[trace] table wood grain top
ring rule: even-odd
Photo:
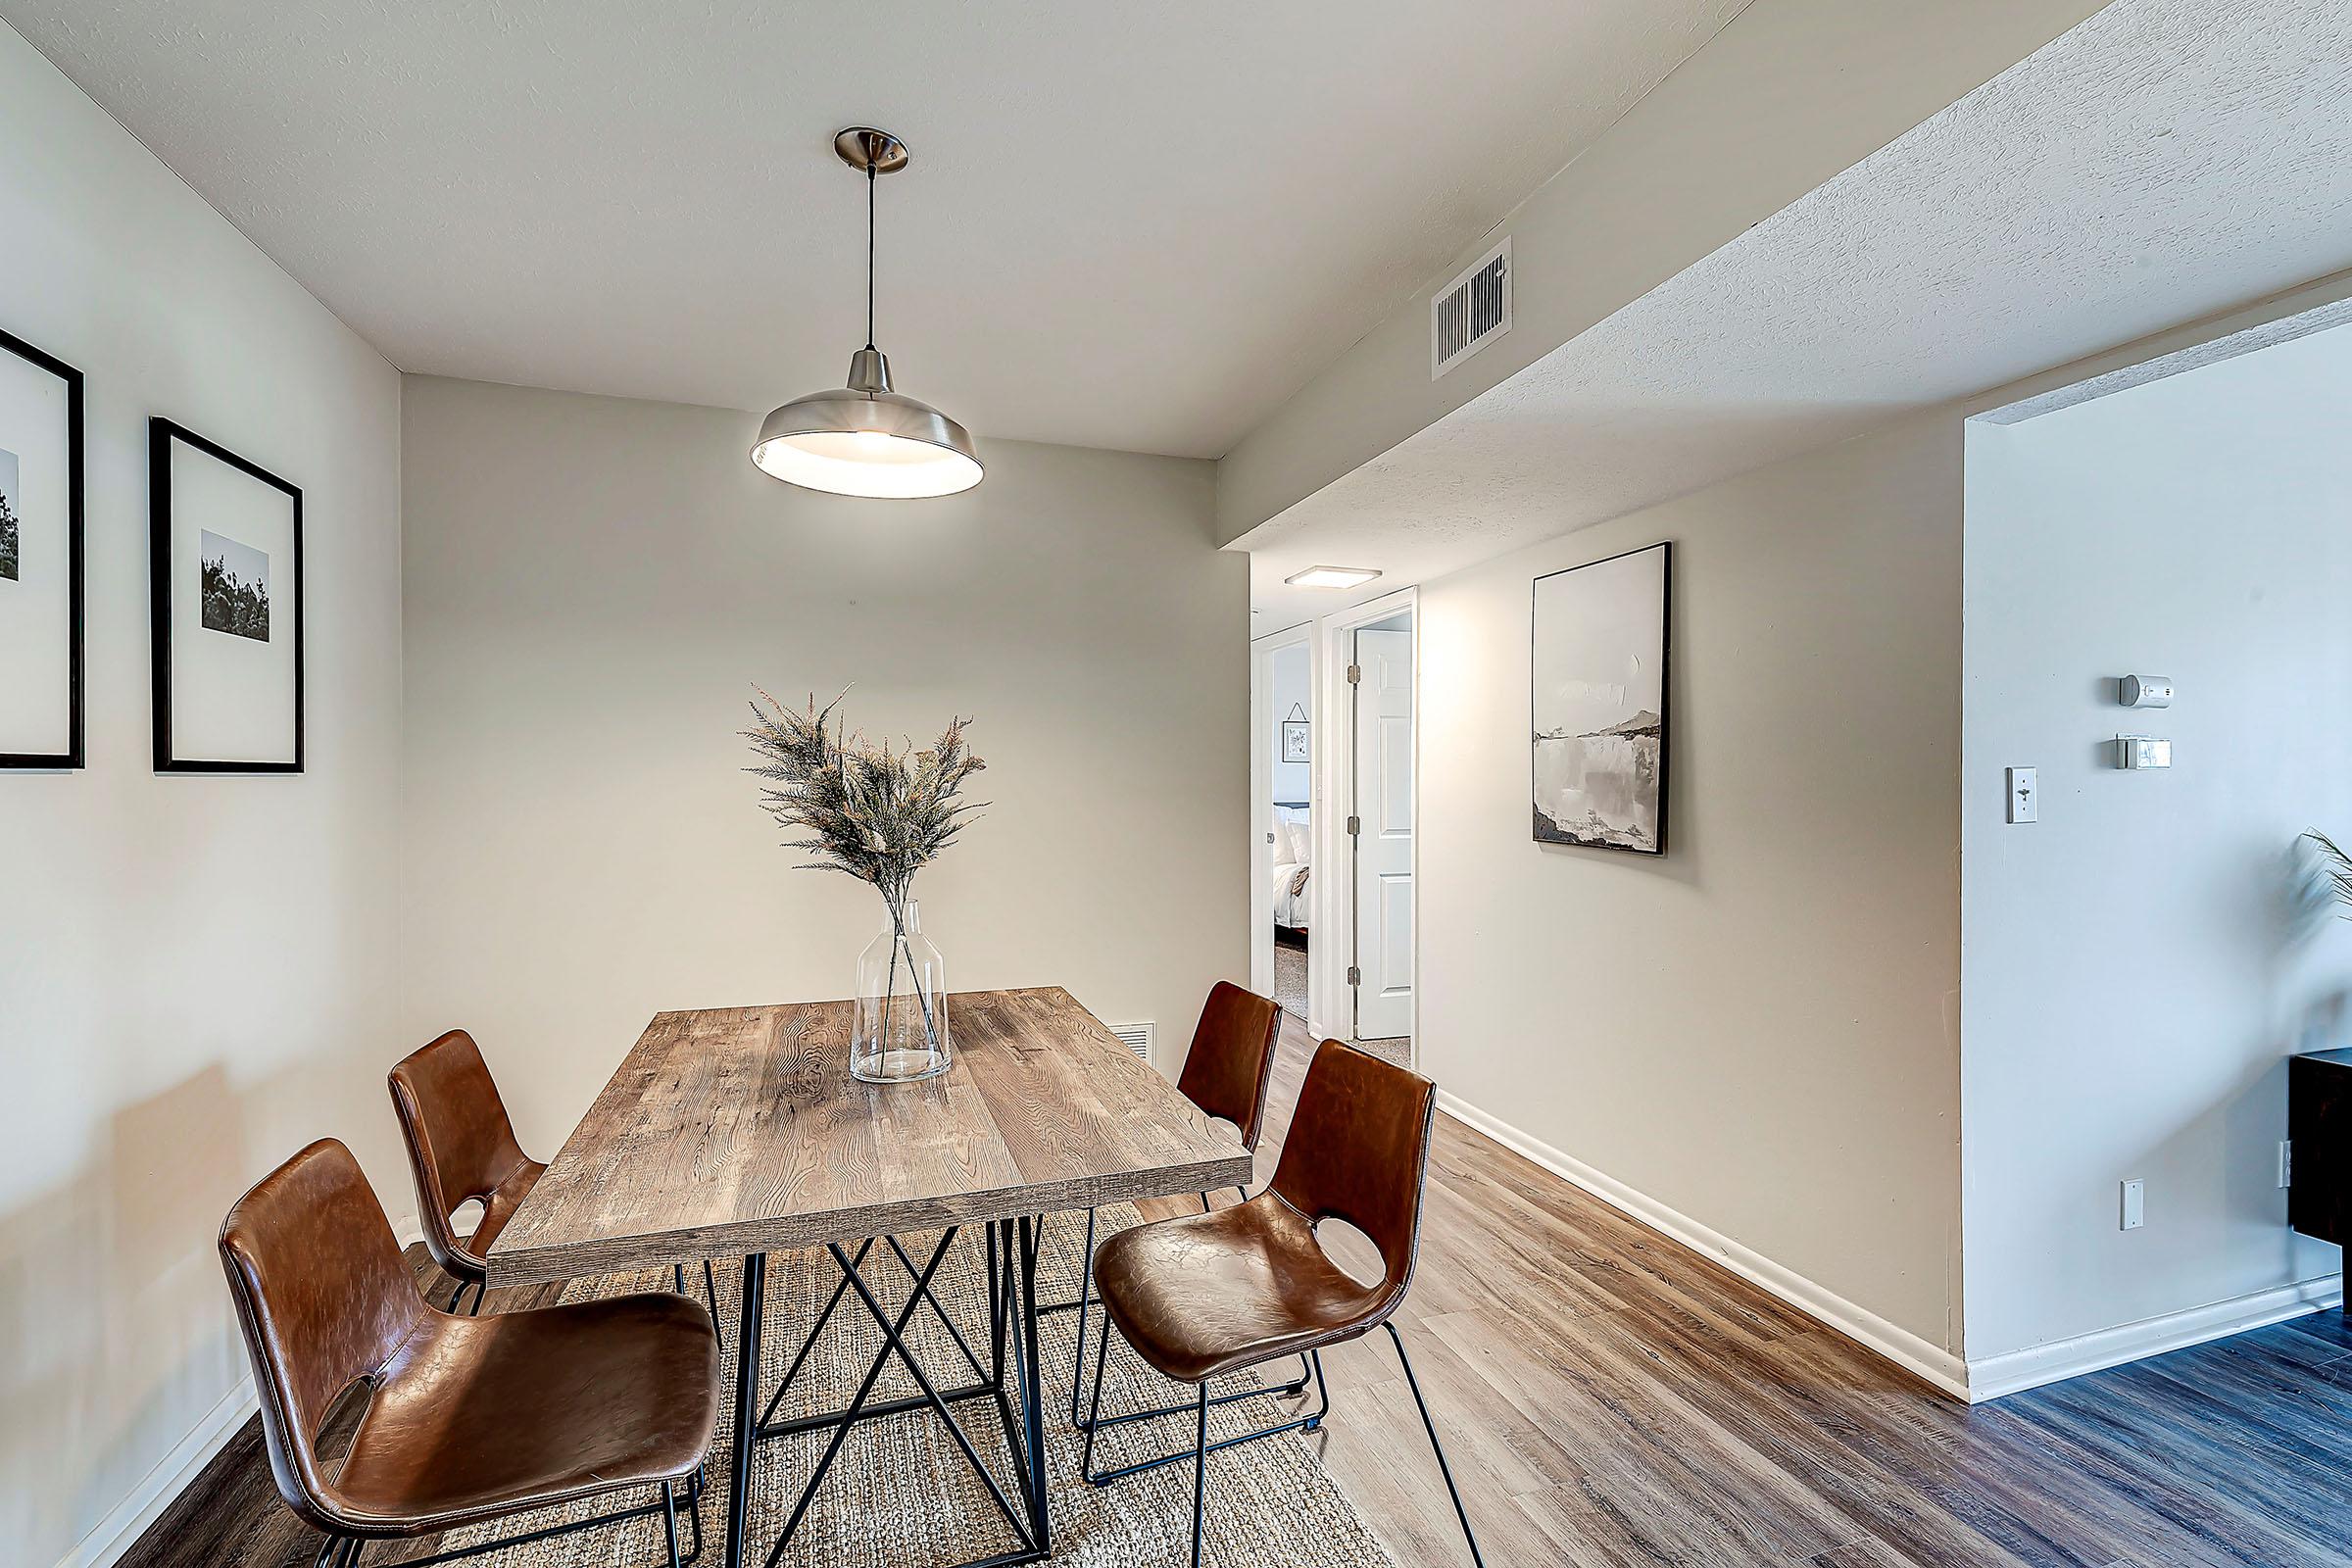
[[[1151,1198],[1248,1184],[1253,1163],[1231,1127],[1210,1121],[1061,988],[954,994],[947,1000],[956,1054],[950,1071],[930,1081],[883,1086],[858,1083],[848,1072],[851,1003],[832,1002],[666,1012],[655,1017],[487,1253],[491,1284],[505,1286],[573,1278]]]

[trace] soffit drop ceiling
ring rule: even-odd
[[[881,185],[880,338],[905,388],[951,411],[980,434],[1213,457],[1596,136],[1740,10],[1748,0],[1490,0],[1474,10],[1411,0],[1195,0],[1185,5],[909,0],[894,7],[553,0],[456,5],[366,0],[257,7],[248,0],[0,0],[2,16],[324,303],[404,370],[757,410],[841,379],[862,333],[863,191],[829,152],[840,125],[876,122],[909,141],[914,166]]]
[[[1285,588],[1281,578],[1318,562],[1382,568],[1380,590],[1418,581],[1677,496],[1951,399],[1965,397],[2352,267],[2352,8],[2337,0],[2117,0],[1999,76],[1504,382],[1235,541],[1252,555],[1252,601],[1261,632],[1333,609],[1349,597]]]

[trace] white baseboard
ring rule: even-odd
[[[1957,1397],[1970,1397],[1968,1369],[1958,1356],[1850,1301],[1771,1259],[1521,1131],[1441,1089],[1438,1102],[1446,1113],[1647,1226],[1707,1256],[1780,1299],[1852,1339]]]
[[[249,1375],[228,1391],[124,1497],[57,1563],[55,1568],[112,1568],[258,1411],[258,1395]],[[413,1214],[395,1223],[395,1235],[404,1247],[422,1242],[421,1223]]]
[[[150,1470],[135,1488],[57,1564],[57,1568],[111,1568],[258,1410],[257,1394],[249,1376],[223,1396],[185,1437]]]
[[[2263,1290],[2226,1300],[1968,1362],[1967,1379],[1973,1400],[1982,1401],[2334,1307],[2344,1300],[2341,1274]]]

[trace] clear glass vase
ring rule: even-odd
[[[853,1076],[868,1083],[891,1083],[925,1079],[946,1071],[953,1058],[941,954],[920,932],[919,906],[910,899],[905,903],[903,924],[886,905],[884,928],[858,957],[851,1063]]]

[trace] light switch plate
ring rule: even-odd
[[[2144,1180],[2132,1179],[2123,1182],[2121,1192],[2121,1229],[2128,1231],[2141,1228],[2144,1224]]]
[[[2007,801],[2006,821],[2011,824],[2037,822],[2038,803],[2037,767],[2020,767],[2013,766],[2006,769]]]

